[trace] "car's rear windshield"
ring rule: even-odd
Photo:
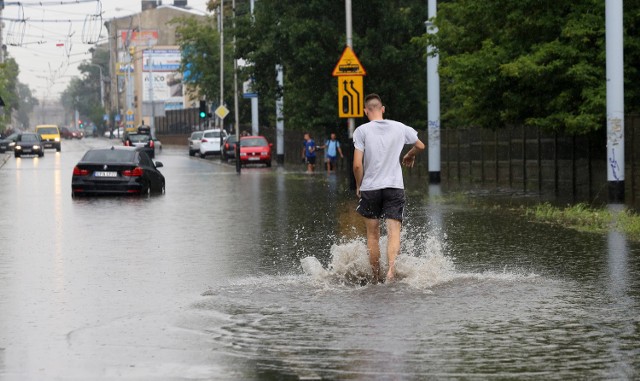
[[[220,131],[208,131],[210,132],[205,132],[203,136],[205,138],[219,138],[220,136]]]
[[[202,138],[203,134],[203,132],[194,132],[192,135],[192,139],[198,139]]]
[[[134,161],[135,151],[125,150],[92,150],[87,152],[84,156],[82,160],[83,162],[96,163],[130,163]]]
[[[246,139],[242,139],[240,142],[240,146],[243,147],[255,147],[266,146],[268,145],[266,139],[262,138],[250,138]]]
[[[129,134],[129,140],[133,143],[145,143],[149,141],[150,139],[150,135],[140,134]]]
[[[59,133],[57,128],[53,127],[46,127],[42,128],[38,128],[37,130],[37,133],[42,135],[43,134],[57,134]]]
[[[34,142],[38,141],[38,139],[37,135],[33,134],[25,134],[21,136],[20,141],[25,142]]]

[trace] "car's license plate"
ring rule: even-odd
[[[31,153],[32,150],[30,149],[23,149],[23,152],[26,153]]]
[[[117,177],[117,172],[113,171],[97,171],[93,173],[95,177]]]
[[[257,161],[261,159],[258,157],[249,157],[249,159],[247,160],[252,161]]]

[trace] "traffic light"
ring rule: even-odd
[[[207,112],[206,101],[204,100],[200,100],[199,107],[199,115],[200,119],[204,119],[206,118],[208,113]]]
[[[81,130],[84,126],[82,120],[78,120],[78,126]]]

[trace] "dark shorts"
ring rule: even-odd
[[[384,188],[386,189],[367,191],[361,191],[359,203],[356,211],[365,218],[376,219],[384,218],[402,221],[405,202],[405,194],[403,189],[391,188]]]
[[[316,157],[315,156],[311,157],[308,157],[307,155],[306,160],[307,164],[315,165],[316,161]]]

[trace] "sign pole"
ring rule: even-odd
[[[353,48],[352,25],[352,4],[351,0],[345,0],[346,26],[346,44],[349,48]],[[355,118],[348,118],[348,135],[351,145],[353,144],[353,135],[355,128]],[[350,167],[352,166],[352,156],[351,158]]]

